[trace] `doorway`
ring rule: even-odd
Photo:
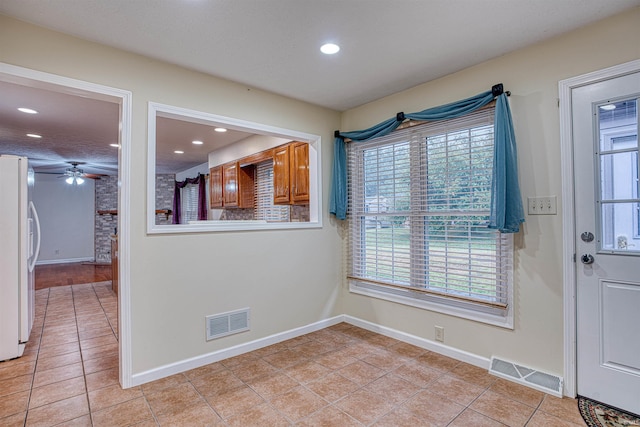
[[[563,216],[565,251],[564,267],[565,273],[565,375],[567,379],[565,394],[572,396],[578,394],[633,413],[640,413],[640,402],[637,398],[640,388],[640,331],[637,327],[636,313],[640,303],[640,190],[638,182],[638,100],[640,96],[640,60],[560,82],[563,161],[563,199],[569,202]]]
[[[131,128],[131,92],[87,82],[59,76],[2,63],[0,63],[0,82],[13,84],[32,89],[43,89],[77,97],[114,103],[119,105],[118,142],[118,171],[117,180],[119,184],[117,199],[118,212],[117,221],[119,244],[118,256],[119,260],[119,289],[117,303],[119,338],[118,350],[119,380],[123,388],[131,387],[131,357],[129,279],[130,203],[130,150]],[[51,111],[60,111],[61,106],[55,104]],[[30,153],[11,153],[33,157]],[[79,144],[78,149],[85,148]]]

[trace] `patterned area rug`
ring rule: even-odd
[[[584,420],[589,427],[625,427],[640,426],[640,417],[610,407],[600,403],[580,396],[578,399],[578,404],[580,412]]]

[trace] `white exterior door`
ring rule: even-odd
[[[575,220],[577,331],[577,393],[581,395],[635,413],[640,413],[640,204],[638,140],[638,112],[640,92],[640,72],[572,89],[573,146],[575,202]]]

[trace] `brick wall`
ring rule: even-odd
[[[104,176],[100,179],[95,181],[95,203],[96,207],[95,222],[95,252],[96,262],[105,263],[111,263],[111,240],[110,236],[116,232],[117,224],[117,216],[107,215],[98,215],[96,211],[103,210],[118,210],[118,193],[117,176]],[[171,174],[159,175],[156,178],[156,209],[172,209],[174,186],[174,179],[175,175]],[[172,216],[156,215],[156,224],[171,224]]]
[[[173,200],[175,184],[175,174],[156,174],[156,209],[164,209],[173,210]],[[172,215],[167,216],[163,215],[155,215],[155,221],[156,225],[172,224]]]
[[[117,216],[107,215],[98,215],[96,211],[103,210],[116,210],[118,207],[118,180],[117,176],[104,176],[100,179],[95,181],[95,205],[96,209],[95,218],[95,252],[96,262],[111,263],[111,242],[110,235],[114,233],[117,226]]]

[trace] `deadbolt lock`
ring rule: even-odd
[[[594,239],[594,234],[590,232],[583,232],[581,235],[582,242],[583,241],[587,243],[592,242]]]

